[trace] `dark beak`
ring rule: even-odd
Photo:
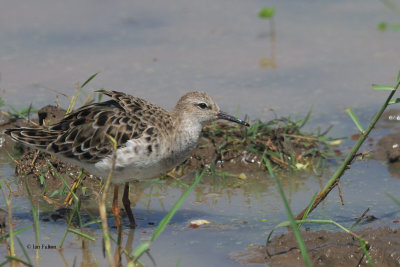
[[[230,121],[241,124],[247,126],[251,126],[248,123],[242,120],[238,119],[235,117],[228,114],[224,112],[220,111],[217,115],[218,119],[222,119]]]

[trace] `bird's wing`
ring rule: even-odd
[[[157,125],[159,121],[154,119],[159,113],[165,116],[164,120],[168,121],[167,125],[172,125],[170,116],[162,109],[142,99],[138,98],[122,93],[114,91],[99,91],[111,97],[112,99],[104,102],[91,104],[80,108],[72,113],[67,115],[64,119],[48,128],[17,128],[5,130],[5,133],[9,135],[15,140],[50,153],[77,160],[94,163],[112,154],[113,150],[113,144],[109,136],[114,138],[118,147],[124,146],[128,140],[137,139],[145,135],[154,134],[155,128],[159,128]]]

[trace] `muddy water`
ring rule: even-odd
[[[255,2],[237,1],[175,1],[134,2],[120,1],[68,1],[43,1],[39,3],[18,3],[6,1],[0,10],[0,48],[1,94],[7,103],[22,109],[32,103],[37,107],[56,102],[56,97],[65,105],[69,100],[46,88],[55,89],[68,95],[72,95],[76,81],[83,81],[96,71],[101,73],[87,86],[89,90],[102,88],[120,90],[145,98],[171,109],[179,95],[191,89],[205,90],[215,97],[222,108],[233,114],[240,104],[240,113],[268,119],[273,117],[272,108],[281,116],[301,117],[313,105],[314,120],[309,127],[334,125],[332,136],[350,136],[357,131],[342,109],[354,106],[364,126],[383,100],[386,94],[370,90],[370,83],[392,83],[399,68],[399,32],[393,31],[380,32],[375,28],[380,21],[397,22],[399,17],[377,1],[339,1],[323,3],[289,1]],[[269,232],[276,224],[287,218],[273,180],[260,173],[255,173],[246,181],[231,179],[222,182],[219,177],[209,177],[190,196],[162,235],[151,247],[151,254],[158,266],[174,266],[181,261],[181,266],[229,266],[240,265],[229,258],[231,252],[264,243]],[[312,214],[312,218],[331,218],[349,227],[368,206],[377,220],[360,226],[398,226],[399,208],[386,196],[385,191],[398,197],[399,179],[392,176],[385,161],[358,161],[343,178],[342,184],[345,206],[341,205],[336,191]],[[133,208],[140,226],[134,233],[124,229],[124,242],[134,234],[133,241],[127,244],[134,248],[141,242],[149,238],[159,220],[164,216],[185,189],[172,183],[142,187],[140,197]],[[101,252],[101,231],[95,226],[88,229],[96,239],[85,251],[81,249],[81,240],[69,233],[62,252],[42,248],[39,252],[41,266],[60,264],[72,266],[75,261],[83,266],[108,265]],[[305,207],[315,192],[321,188],[335,169],[333,165],[320,177],[307,173],[281,178],[293,211],[298,212]],[[17,195],[12,199],[16,228],[32,224],[29,203],[19,185],[13,185]],[[51,218],[40,223],[41,243],[45,245],[58,245],[65,230],[65,221],[61,219],[55,221]],[[275,6],[277,12],[274,21],[276,38],[271,40],[268,21],[259,20],[256,13],[266,4]],[[1,152],[0,179],[14,179],[13,163]],[[188,221],[198,218],[212,221],[208,227],[196,229],[188,228]],[[34,243],[33,231],[29,230],[18,235],[25,246]],[[374,132],[372,137],[377,140],[392,129],[385,127]],[[40,200],[43,219],[49,218],[45,211],[55,208]],[[344,152],[355,142],[347,139],[341,148]],[[0,243],[0,256],[6,255],[6,246]],[[147,266],[152,266],[151,260],[146,255],[143,259]],[[265,59],[272,61],[272,65],[264,66]],[[86,207],[95,206],[94,202],[87,201]],[[28,253],[33,257],[35,250],[28,248]],[[6,207],[1,196],[0,208]],[[88,209],[95,214],[96,208]],[[333,231],[331,226],[322,227]],[[317,230],[323,226],[312,226]]]

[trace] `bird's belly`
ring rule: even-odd
[[[130,181],[141,180],[152,178],[168,171],[183,162],[190,154],[196,144],[195,142],[187,144],[183,147],[172,146],[168,148],[165,144],[163,151],[153,151],[151,153],[146,149],[148,144],[141,144],[137,142],[134,145],[125,147],[117,150],[117,156],[112,177],[112,183],[122,183]],[[109,157],[95,164],[92,173],[103,178],[107,177],[111,169],[112,163],[112,158]]]
[[[180,164],[186,158],[180,157],[166,157],[162,158],[158,157],[147,157],[149,158],[141,159],[135,158],[134,160],[130,161],[125,160],[121,162],[116,161],[115,167],[112,175],[111,182],[115,184],[119,184],[131,181],[139,181],[148,179],[153,178],[168,171],[173,168]],[[104,179],[107,178],[111,170],[112,160],[109,158],[95,164],[94,168],[87,167],[86,169],[90,172]]]
[[[112,180],[113,183],[122,183],[130,181],[140,180],[144,180],[148,179],[153,178],[167,171],[167,169],[159,162],[154,164],[149,164],[141,166],[136,164],[128,165],[122,168],[116,168]]]
[[[152,160],[147,160],[146,162],[138,161],[137,160],[133,162],[124,162],[124,164],[120,164],[116,163],[112,174],[111,183],[118,184],[138,180],[143,180],[147,179],[152,178],[168,170],[162,161]],[[111,170],[111,164],[104,164],[104,162],[100,162],[95,165],[98,165],[93,172],[95,175],[96,171],[101,170],[101,173],[97,174],[102,178],[107,178]]]

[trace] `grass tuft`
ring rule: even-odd
[[[241,167],[241,172],[245,169],[261,168],[267,171],[262,161],[265,156],[271,163],[272,167],[283,170],[296,171],[307,169],[311,169],[315,172],[320,172],[324,167],[325,160],[337,157],[329,143],[331,140],[339,140],[327,137],[330,128],[324,131],[316,130],[312,132],[307,132],[302,129],[309,122],[311,115],[310,111],[304,118],[296,121],[286,118],[275,119],[267,122],[263,122],[259,120],[252,122],[249,128],[238,126],[234,127],[226,122],[220,122],[214,123],[204,128],[202,132],[198,147],[195,151],[192,158],[176,168],[178,173],[187,173],[193,170],[196,165],[209,166],[210,171],[215,173],[215,169],[222,167],[231,165],[235,170]]]
[[[276,182],[287,214],[289,219],[290,227],[291,227],[293,231],[299,246],[301,253],[304,262],[308,267],[311,266],[310,261],[305,244],[300,234],[299,228],[295,220],[285,195],[281,184],[279,178],[275,176],[270,163],[268,159],[265,158],[265,163],[269,172],[272,177],[274,177]],[[267,243],[268,245],[268,240]]]

